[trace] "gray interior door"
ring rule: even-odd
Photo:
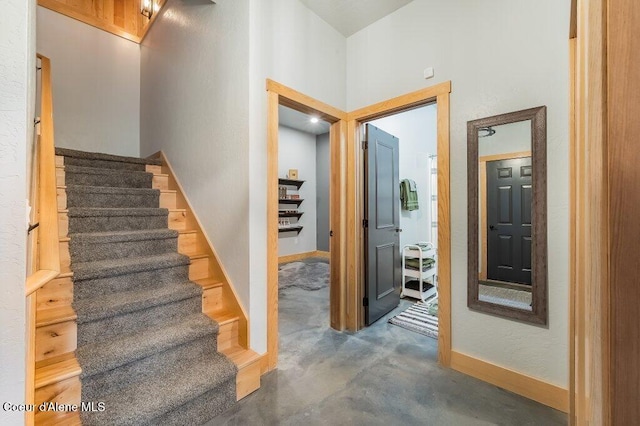
[[[532,243],[531,235],[532,181],[531,157],[487,162],[487,236],[487,276],[489,280],[526,284],[531,285]]]
[[[398,138],[397,138],[369,124],[366,126],[365,163],[365,245],[366,249],[365,262],[366,273],[365,284],[365,322],[368,326],[399,305],[401,286],[401,268],[399,238],[399,210],[400,206],[399,185],[399,155]]]

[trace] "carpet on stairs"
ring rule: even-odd
[[[168,210],[159,208],[159,191],[152,188],[152,174],[145,171],[147,164],[159,165],[158,161],[56,148],[56,154],[64,157],[68,210],[71,264],[74,286],[73,305],[77,315],[77,358],[81,367],[82,401],[104,402],[104,412],[81,412],[81,418],[84,425],[203,424],[230,407],[236,402],[236,366],[217,350],[218,324],[202,313],[202,288],[188,279],[189,258],[177,252],[178,232],[168,229]]]

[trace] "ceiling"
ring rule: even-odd
[[[290,108],[279,105],[279,124],[288,127],[308,133],[317,135],[329,132],[330,128],[330,123],[321,120],[316,123],[311,123],[310,120],[311,116],[297,111]]]
[[[348,37],[380,19],[388,15],[411,2],[413,0],[299,0],[305,5],[346,37]]]

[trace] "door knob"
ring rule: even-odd
[[[491,225],[489,226],[490,230],[494,230],[497,228],[493,225]]]
[[[402,229],[400,228],[395,228],[395,232],[402,232]]]

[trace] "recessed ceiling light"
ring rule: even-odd
[[[315,123],[314,124],[319,122],[319,119],[316,117],[311,117],[310,120],[311,123]]]

